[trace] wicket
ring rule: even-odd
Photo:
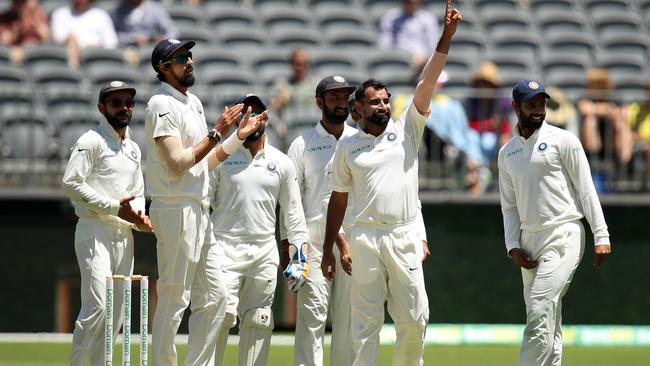
[[[122,366],[130,366],[131,330],[131,301],[132,281],[136,280],[140,280],[140,353],[139,366],[148,366],[148,312],[149,300],[148,277],[139,275],[124,276],[120,275],[114,275],[106,278],[106,299],[105,334],[105,359],[104,366],[113,366],[113,311],[114,289],[114,280],[122,280],[124,285],[123,294],[124,319],[123,326],[123,335]]]

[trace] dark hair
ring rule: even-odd
[[[159,81],[164,82],[166,81],[165,76],[164,74],[159,71],[157,74],[157,77]]]
[[[377,90],[386,89],[388,93],[388,90],[386,85],[382,82],[372,78],[370,78],[362,83],[361,85],[357,87],[354,96],[355,100],[362,102],[365,98],[365,90],[371,87]],[[390,93],[387,94],[390,98]]]

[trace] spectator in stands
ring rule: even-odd
[[[484,192],[491,178],[491,174],[488,168],[489,162],[484,156],[481,150],[478,132],[470,129],[467,116],[461,102],[442,93],[442,89],[448,78],[447,72],[443,71],[437,81],[430,105],[430,113],[425,123],[424,142],[426,149],[426,160],[430,162],[436,160],[440,163],[445,163],[457,161],[462,166],[464,181],[471,195],[477,195]],[[410,102],[413,96],[404,94],[396,96],[391,104],[395,115],[399,115]],[[414,73],[414,86],[419,80],[420,70]]]
[[[163,39],[174,38],[178,38],[178,31],[173,21],[163,6],[158,1],[144,0],[123,0],[119,6],[114,9],[111,15],[117,34],[120,46],[134,46],[138,47],[156,43]]]
[[[594,183],[598,191],[610,190],[605,184],[620,172],[622,167],[630,161],[632,150],[632,135],[630,129],[623,117],[622,109],[613,96],[614,86],[607,69],[593,68],[587,71],[586,79],[586,95],[578,101],[577,105],[580,116],[581,126],[581,139],[586,153],[591,163],[592,170],[594,174]]]
[[[401,0],[402,6],[389,10],[381,19],[380,24],[379,47],[385,49],[396,49],[404,51],[411,55],[411,63],[414,69],[419,69],[428,56],[435,51],[435,46],[440,35],[437,19],[433,14],[427,11],[420,9],[421,0]]]
[[[645,175],[644,180],[648,180],[650,172],[650,80],[647,81],[646,88],[646,97],[645,101],[632,103],[625,107],[624,111],[625,119],[631,131],[633,143],[633,155],[640,158],[644,165],[643,171]]]
[[[5,46],[10,47],[10,54],[14,63],[21,64],[23,57],[23,47],[34,44],[47,43],[50,41],[50,30],[47,15],[40,7],[37,0],[12,0],[11,6],[5,11],[0,14],[0,44]]]
[[[315,90],[319,80],[316,76],[311,74],[310,69],[310,56],[307,50],[299,48],[293,51],[290,57],[291,77],[287,80],[280,79],[275,82],[273,89],[273,97],[270,103],[270,111],[281,119],[285,110],[289,107],[299,109],[310,110],[313,106],[314,96],[313,91]],[[275,118],[273,125],[276,133],[281,136],[285,134],[287,128],[285,123]]]
[[[550,95],[550,99],[547,101],[546,116],[546,122],[552,125],[572,132],[574,135],[579,136],[579,128],[578,113],[574,106],[566,97],[563,91],[555,87],[547,87],[546,92]]]
[[[498,67],[493,62],[485,62],[479,66],[472,78],[471,85],[473,88],[472,96],[467,100],[465,106],[469,121],[470,127],[478,133],[480,137],[481,150],[485,159],[489,161],[495,158],[499,148],[511,137],[511,124],[510,117],[512,113],[512,108],[509,98],[499,95],[499,90],[501,83]]]
[[[80,50],[88,47],[115,48],[118,44],[117,36],[110,15],[102,9],[92,6],[92,0],[71,0],[70,5],[59,8],[54,11],[51,18],[52,35],[55,42],[65,44],[68,52],[68,62],[70,67],[75,68],[79,66],[80,60]]]

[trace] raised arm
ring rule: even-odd
[[[452,1],[448,0],[446,6],[443,32],[436,48],[436,52],[429,58],[422,72],[421,79],[416,87],[413,102],[418,111],[423,115],[428,113],[430,102],[437,80],[445,65],[451,42],[453,36],[456,31],[458,24],[463,20],[460,11],[452,7]]]

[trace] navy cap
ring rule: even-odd
[[[247,95],[240,97],[236,102],[236,104],[242,103],[246,106],[258,105],[263,109],[261,110],[265,110],[267,109],[266,105],[257,95],[253,94],[247,94]]]
[[[550,98],[550,95],[546,93],[545,89],[543,85],[537,81],[533,80],[522,80],[517,83],[513,89],[512,95],[515,102],[520,103],[531,99],[540,94],[544,95],[546,98]]]
[[[166,39],[160,41],[155,47],[152,53],[151,60],[152,65],[155,71],[159,73],[159,68],[160,64],[165,62],[169,60],[174,53],[179,49],[184,48],[188,50],[195,46],[196,43],[193,41],[180,41],[176,39]]]
[[[99,99],[100,103],[104,99],[106,95],[116,91],[125,90],[131,92],[132,96],[135,96],[136,90],[129,86],[126,82],[115,80],[117,81],[112,81],[103,85],[101,89],[100,88]]]
[[[347,89],[351,93],[355,92],[356,87],[350,86],[348,82],[344,77],[336,75],[337,76],[329,76],[322,79],[318,84],[316,90],[316,97],[322,96],[326,91],[338,89]]]

